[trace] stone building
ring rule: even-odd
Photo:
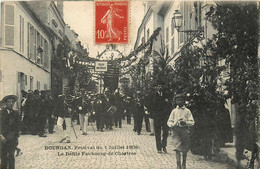
[[[21,90],[44,90],[51,89],[51,33],[35,12],[27,2],[18,1],[16,2],[10,2],[6,1],[1,3],[1,31],[0,36],[1,40],[0,47],[0,55],[1,53],[0,62],[0,98],[1,98],[8,94],[14,94],[18,96],[19,100],[21,99]]]
[[[51,78],[51,84],[52,94],[55,96],[64,93],[64,89],[68,84],[68,77],[67,77],[65,72],[63,71],[67,68],[65,66],[69,51],[71,50],[70,42],[68,38],[65,33],[66,25],[66,24],[63,19],[63,1],[28,1],[28,2],[32,9],[37,13],[41,20],[46,26],[51,33],[52,36],[51,41],[51,60],[52,58],[51,67],[52,71]]]

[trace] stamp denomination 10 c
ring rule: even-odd
[[[127,1],[95,1],[95,43],[98,44],[127,44],[129,39],[129,30],[128,26],[129,26],[128,20],[129,10],[129,2]]]

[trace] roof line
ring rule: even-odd
[[[58,17],[60,21],[64,24],[64,28],[66,24],[64,20],[63,19],[63,18],[60,13],[60,12],[57,7],[53,1],[51,1],[51,5],[53,5],[55,9],[55,12],[60,16]]]
[[[135,41],[134,49],[136,49],[138,45],[137,41],[138,42],[140,38],[140,36],[138,36],[140,33],[142,29],[144,24],[145,24],[145,18],[146,20],[149,15],[150,17],[150,13],[151,14],[153,10],[152,11],[152,6],[153,6],[155,5],[151,5],[148,9],[143,19],[141,24],[138,29],[136,43]]]
[[[32,19],[37,22],[38,22],[40,26],[41,26],[43,30],[47,35],[51,35],[51,33],[47,28],[45,24],[43,23],[39,17],[32,9],[26,1],[20,1],[16,2],[18,3],[23,6],[23,7],[29,9],[25,11],[28,12],[30,14],[31,14]]]

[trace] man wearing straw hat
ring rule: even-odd
[[[13,169],[15,168],[15,159],[14,157],[15,149],[18,143],[19,131],[19,112],[15,110],[12,109],[14,105],[17,100],[17,96],[13,95],[8,95],[3,98],[1,102],[6,105],[5,106],[0,112],[0,120],[1,118],[0,127],[0,133],[1,151],[0,149],[1,155],[1,162],[2,168],[6,168]]]

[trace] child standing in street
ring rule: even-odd
[[[186,169],[186,164],[187,152],[189,151],[190,145],[190,137],[188,129],[189,126],[193,126],[194,124],[194,120],[190,110],[189,109],[185,107],[185,99],[183,95],[178,93],[175,97],[175,101],[177,105],[178,106],[174,109],[173,109],[169,117],[167,124],[172,130],[172,134],[174,149],[176,152],[177,169]],[[182,166],[181,163],[181,152],[182,154]]]

